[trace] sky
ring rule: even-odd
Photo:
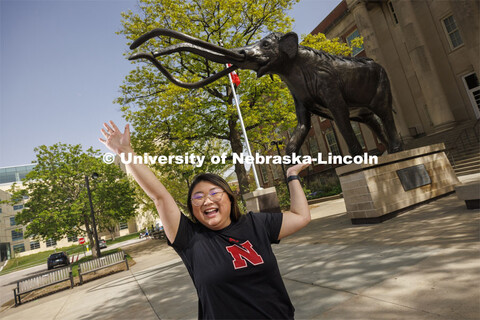
[[[129,51],[124,37],[115,33],[122,29],[120,12],[136,11],[137,0],[0,0],[0,167],[13,166],[31,163],[35,158],[34,148],[43,145],[49,146],[59,142],[70,144],[81,144],[85,150],[91,146],[104,152],[109,151],[98,141],[103,122],[113,120],[121,128],[126,124],[118,105],[113,101],[120,96],[120,87],[126,75],[134,68],[123,54]],[[342,0],[302,0],[287,14],[295,19],[292,30],[300,35],[310,33]]]

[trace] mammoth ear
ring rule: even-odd
[[[298,36],[297,34],[293,32],[289,32],[282,36],[279,41],[279,45],[280,51],[286,53],[289,58],[291,59],[295,57],[297,53],[298,49]]]

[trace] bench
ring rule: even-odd
[[[17,281],[17,288],[13,288],[15,301],[15,306],[21,305],[21,295],[49,286],[65,281],[70,280],[70,288],[73,288],[74,284],[71,266],[68,267],[33,276],[23,279]]]
[[[120,251],[115,253],[111,254],[95,259],[80,263],[78,269],[80,281],[80,285],[83,284],[83,275],[103,269],[111,266],[125,262],[128,271],[129,269],[127,257],[123,251]]]
[[[161,231],[155,231],[151,233],[152,237],[155,239],[166,239],[166,236],[164,230],[159,230]]]

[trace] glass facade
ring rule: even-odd
[[[21,244],[13,245],[13,251],[16,253],[25,252],[25,247],[23,243]]]
[[[360,128],[359,123],[357,122],[351,122],[352,127],[357,139],[359,142],[363,150],[364,149],[366,148],[364,139],[363,138]]]
[[[31,241],[30,244],[30,250],[32,250],[39,249],[40,247],[40,242],[38,241]]]
[[[49,238],[46,242],[46,246],[48,247],[55,246],[56,244],[56,240],[50,239]]]
[[[20,231],[15,230],[11,230],[12,241],[22,240],[23,238],[23,230],[18,230]]]
[[[334,155],[341,155],[340,150],[338,146],[337,140],[334,133],[332,128],[330,128],[326,130],[325,135],[330,152]]]
[[[32,170],[35,166],[35,164],[30,164],[32,165],[27,165],[12,167],[8,167],[0,168],[0,184],[9,183],[19,182],[23,179],[25,178],[26,174]]]
[[[347,42],[350,47],[352,45],[352,41],[356,38],[358,38],[361,36],[357,28],[356,30],[346,37]],[[363,45],[363,43],[361,47],[356,47],[352,49],[352,56],[356,56],[357,55],[364,50]]]

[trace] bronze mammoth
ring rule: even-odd
[[[332,55],[322,51],[299,45],[297,33],[272,33],[254,44],[240,48],[228,49],[200,40],[185,34],[167,29],[155,29],[143,35],[133,42],[130,48],[134,49],[154,37],[163,35],[179,39],[185,42],[162,49],[152,53],[138,53],[131,56],[130,60],[144,58],[150,61],[171,81],[177,85],[187,88],[199,88],[212,82],[238,68],[254,70],[258,77],[268,74],[277,74],[288,87],[294,99],[298,123],[286,149],[286,154],[297,153],[305,139],[311,126],[311,114],[315,114],[335,121],[349,147],[350,155],[364,154],[349,121],[357,121],[367,125],[387,147],[389,153],[401,151],[403,147],[395,126],[392,109],[392,96],[388,77],[383,67],[369,58],[359,57],[347,57]],[[197,83],[187,83],[177,80],[162,66],[156,57],[182,51],[192,52],[217,63],[232,64],[232,66]]]

